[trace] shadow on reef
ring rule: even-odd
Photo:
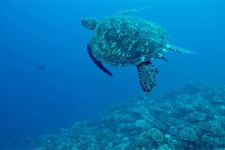
[[[51,135],[46,135],[41,138],[39,147],[35,150],[198,150],[210,150],[214,149],[225,148],[225,86],[214,86],[198,82],[192,82],[186,84],[182,89],[168,93],[162,96],[149,97],[139,96],[133,101],[126,104],[120,104],[107,110],[105,114],[96,119],[77,123],[70,128],[61,130],[59,134]]]

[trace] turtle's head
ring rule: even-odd
[[[86,19],[82,19],[81,24],[86,28],[90,30],[95,30],[98,20],[95,18],[84,18]]]

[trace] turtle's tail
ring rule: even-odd
[[[172,45],[167,44],[166,47],[167,49],[172,51],[184,54],[196,54],[196,52],[194,51],[190,51],[192,50],[182,48]]]

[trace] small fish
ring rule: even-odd
[[[47,67],[45,65],[41,64],[37,66],[38,69],[42,71],[46,71],[47,69]]]
[[[33,144],[35,142],[30,138],[29,138],[25,140],[25,144],[30,145],[28,144]]]

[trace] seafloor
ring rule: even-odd
[[[225,85],[217,86],[204,83],[192,82],[187,84],[181,89],[171,92],[162,96],[154,96],[148,97],[144,96],[140,96],[135,99],[124,104],[120,104],[107,110],[105,114],[93,120],[75,123],[71,128],[63,129],[58,134],[46,135],[41,138],[39,146],[36,150],[202,150],[225,149]]]

